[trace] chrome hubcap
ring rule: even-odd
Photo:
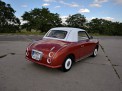
[[[96,57],[97,53],[97,49],[94,50],[94,54]]]
[[[65,67],[66,69],[70,69],[70,68],[72,64],[72,60],[69,58],[68,58],[65,63]]]

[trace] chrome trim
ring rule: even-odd
[[[53,47],[49,50],[52,51],[56,48],[54,47]]]
[[[92,55],[92,53],[89,54],[76,60],[76,62],[77,62],[86,58]]]

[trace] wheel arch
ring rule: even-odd
[[[99,49],[99,44],[97,44],[95,48]]]
[[[74,63],[75,61],[75,55],[72,53],[71,53],[67,55],[66,58],[69,57],[73,60]]]

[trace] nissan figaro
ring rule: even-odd
[[[77,28],[63,27],[55,27],[57,28],[53,28],[48,31],[41,40],[36,41],[28,45],[28,47],[26,49],[26,59],[35,63],[52,68],[60,68],[65,72],[69,71],[71,68],[74,62],[76,62],[80,61],[80,60],[90,56],[94,56],[93,57],[97,56],[99,45],[99,41],[97,39],[93,39],[93,37],[89,36],[89,35],[85,30]]]

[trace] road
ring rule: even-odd
[[[25,56],[25,50],[28,44],[34,40],[42,39],[40,35],[36,36],[32,35],[28,36],[24,35],[0,35],[0,91],[122,91],[122,37],[115,37],[113,36],[109,37],[110,36],[96,37],[98,38],[100,42],[100,46],[98,54],[98,56],[94,58],[90,57],[87,58],[73,65],[72,69],[68,72],[65,73],[60,71],[59,69],[52,69],[42,66],[36,64],[29,61],[26,61]]]

